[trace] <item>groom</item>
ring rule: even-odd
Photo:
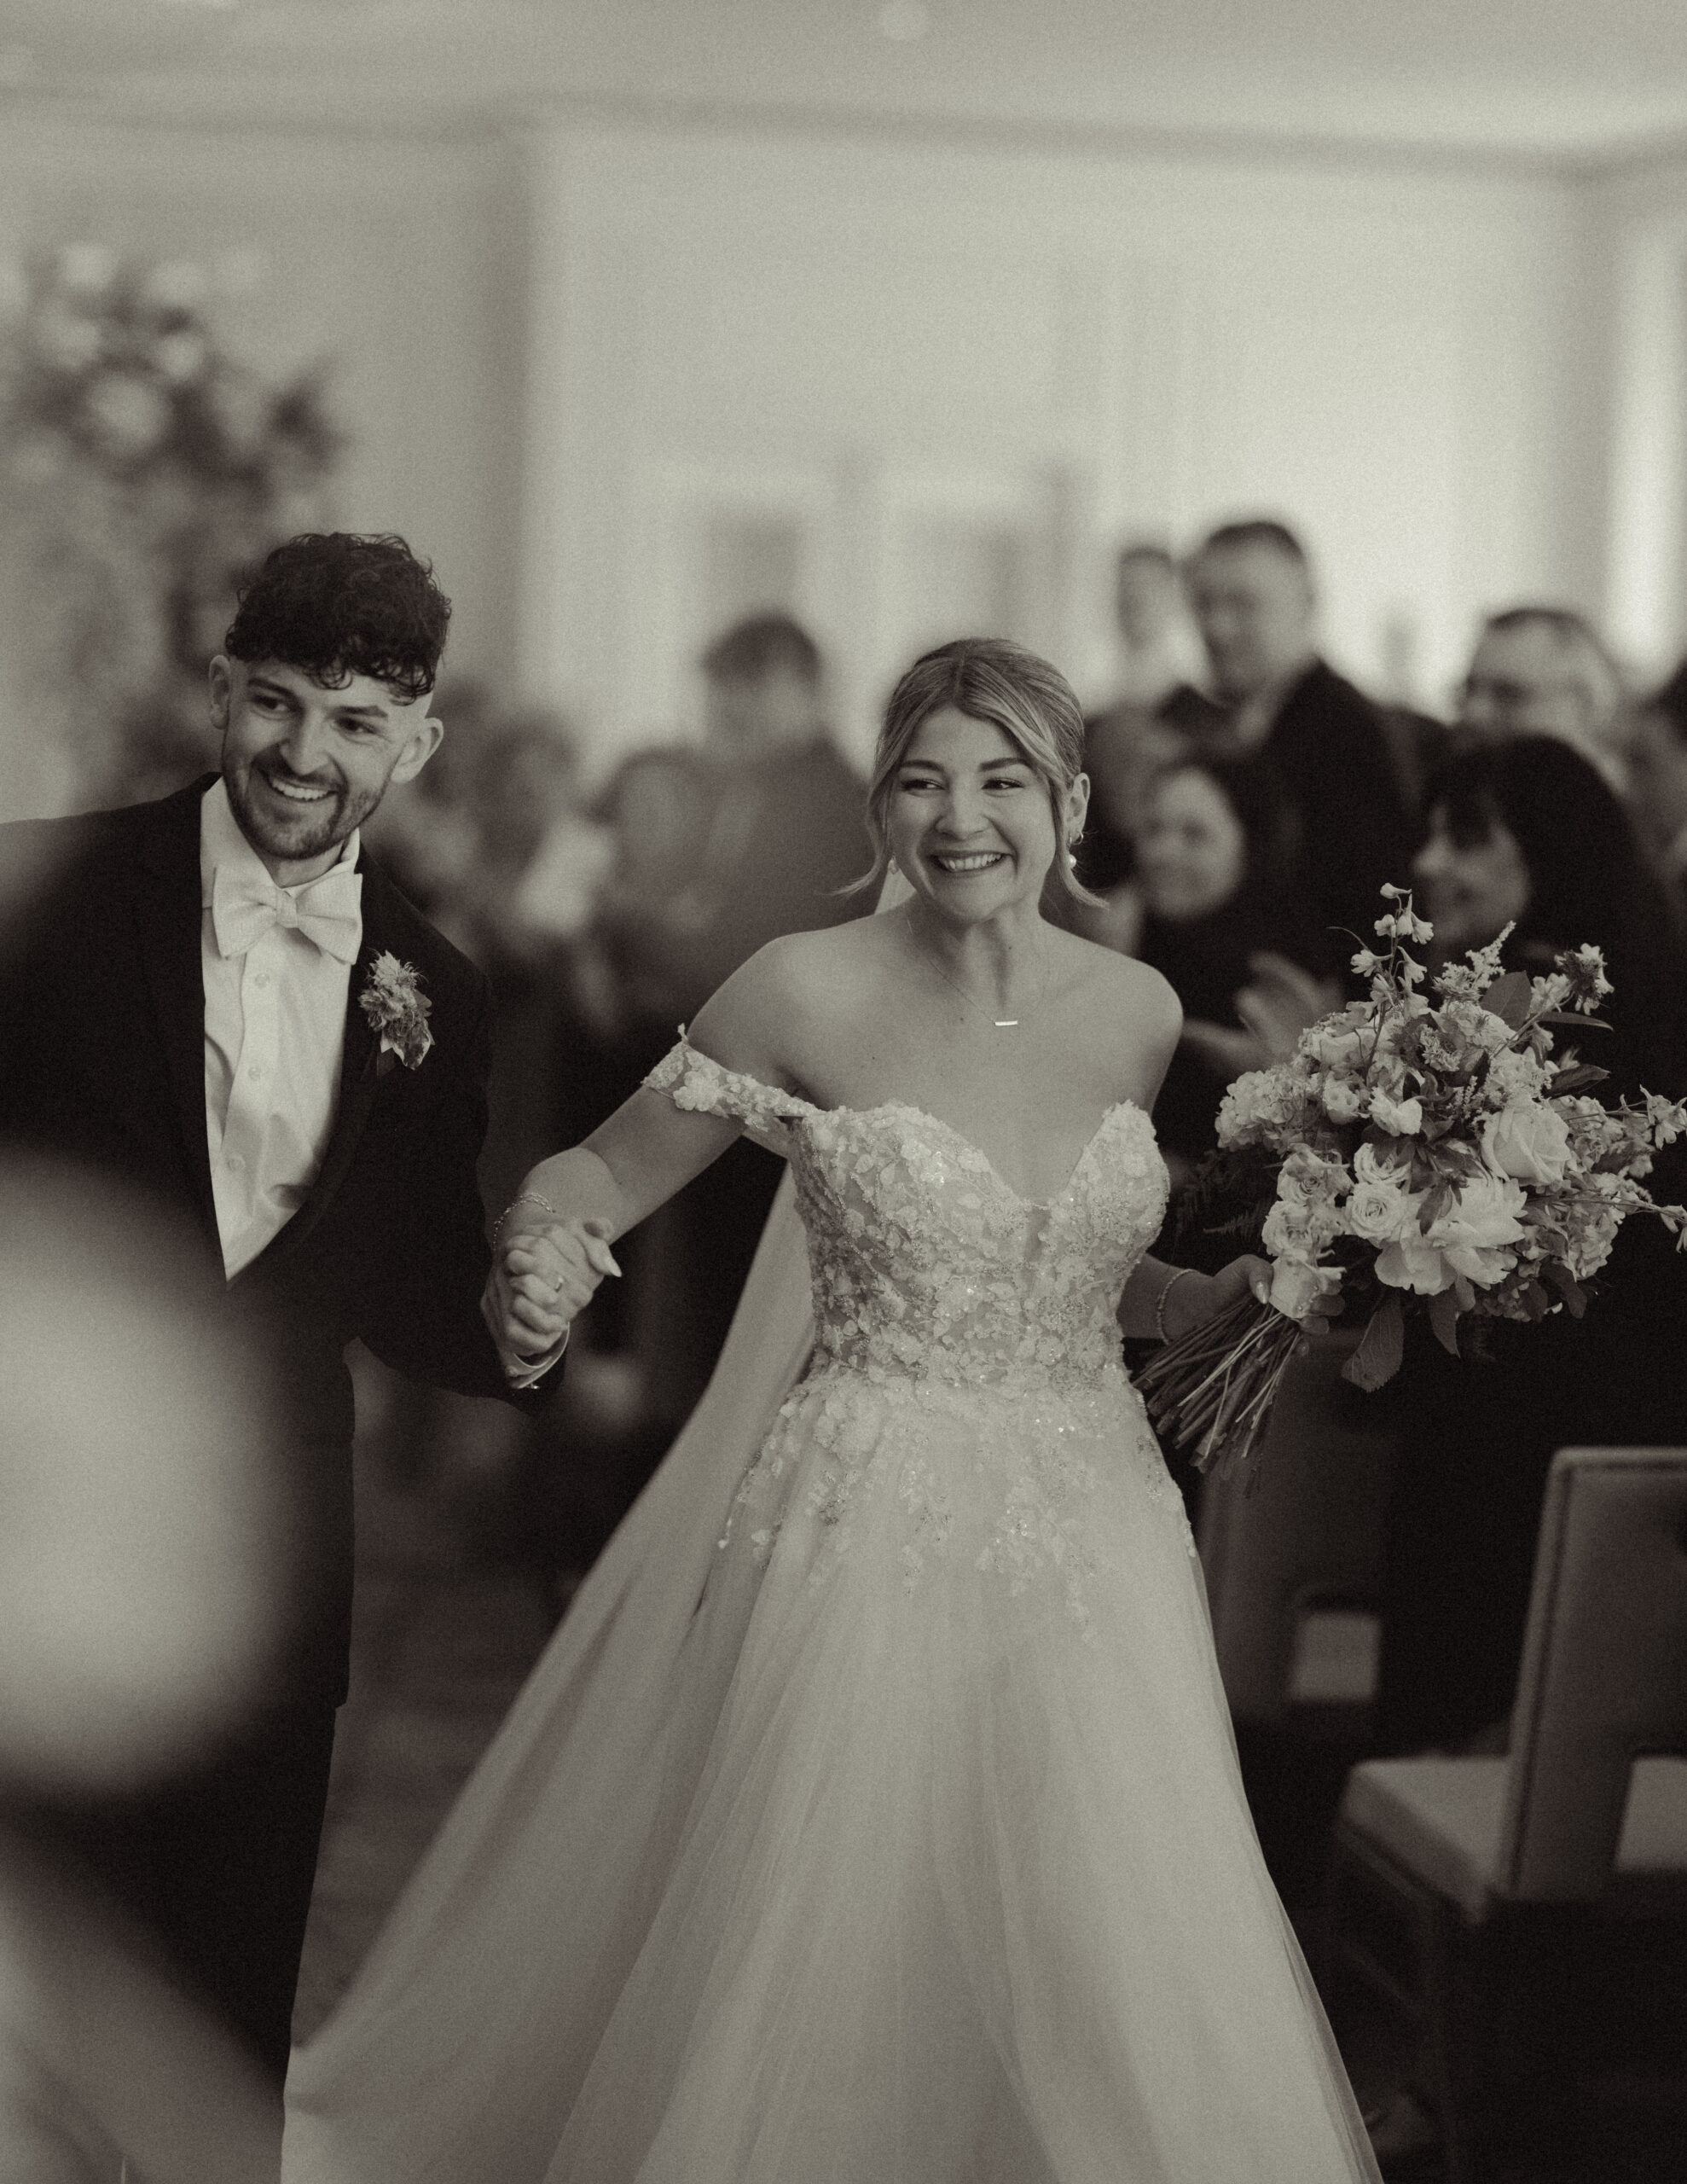
[[[351,1385],[342,1354],[354,1336],[401,1373],[467,1394],[511,1392],[478,1306],[490,1259],[474,1170],[487,1119],[488,991],[484,977],[425,921],[362,849],[359,830],[391,786],[414,779],[441,742],[429,706],[450,607],[402,539],[338,534],[299,537],[273,552],[246,592],[209,677],[212,718],[223,736],[221,770],[155,804],[0,830],[0,860],[50,873],[0,944],[0,1149],[54,1153],[138,1186],[197,1231],[207,1295],[267,1350],[283,1392],[282,1486],[294,1515],[288,1626],[260,1715],[187,1776],[71,1823],[76,1847],[121,1902],[149,1926],[186,1978],[280,2078],[287,2063],[290,2017],[326,1798],[336,1708],[346,1692],[352,1579]]]

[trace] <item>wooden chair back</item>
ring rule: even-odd
[[[1524,1652],[1512,1718],[1505,1805],[1495,1881],[1500,1894],[1520,1900],[1589,1901],[1599,1896],[1611,1876],[1624,1824],[1632,1761],[1639,1755],[1687,1752],[1687,1449],[1563,1449],[1552,1461],[1539,1537]]]
[[[1203,1481],[1197,1534],[1220,1672],[1233,1716],[1240,1722],[1277,1723],[1287,1710],[1298,1625],[1308,1605],[1321,1600],[1368,1601],[1377,1591],[1394,1451],[1379,1410],[1339,1374],[1358,1338],[1338,1333],[1320,1342],[1286,1376],[1258,1457],[1257,1485],[1240,1476]]]

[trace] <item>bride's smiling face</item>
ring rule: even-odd
[[[1027,900],[1035,904],[1058,847],[1047,784],[1017,743],[1000,727],[971,718],[950,706],[933,713],[918,728],[900,763],[885,816],[890,852],[917,893],[948,920],[971,923]],[[1081,821],[1082,788],[1076,783],[1069,793],[1068,825],[1073,831]]]

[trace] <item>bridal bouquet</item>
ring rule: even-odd
[[[1241,1076],[1227,1091],[1218,1120],[1219,1165],[1264,1213],[1260,1244],[1274,1269],[1269,1303],[1248,1298],[1161,1351],[1139,1378],[1155,1422],[1203,1467],[1235,1468],[1260,1445],[1276,1391],[1307,1320],[1369,1304],[1369,1319],[1344,1376],[1367,1391],[1382,1386],[1400,1365],[1406,1312],[1424,1312],[1438,1340],[1458,1356],[1461,1321],[1535,1321],[1561,1309],[1581,1316],[1587,1282],[1607,1261],[1621,1221],[1638,1209],[1657,1213],[1687,1249],[1687,1209],[1655,1204],[1643,1185],[1654,1152],[1687,1130],[1687,1107],[1652,1094],[1607,1108],[1589,1094],[1607,1073],[1568,1050],[1555,1057],[1553,1030],[1600,1025],[1596,1008],[1611,990],[1600,951],[1587,944],[1559,956],[1550,974],[1501,973],[1500,952],[1510,930],[1432,979],[1406,950],[1433,937],[1406,890],[1383,888],[1392,907],[1376,924],[1387,953],[1362,949],[1352,960],[1371,993],[1307,1028],[1288,1062]]]

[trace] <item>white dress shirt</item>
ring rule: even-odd
[[[214,1202],[227,1278],[231,1279],[259,1254],[299,1208],[320,1170],[337,1105],[351,966],[325,951],[304,932],[278,923],[262,933],[243,955],[224,956],[218,947],[212,911],[214,880],[220,868],[274,886],[261,860],[239,828],[220,779],[202,799],[200,830],[206,1116]],[[353,832],[336,863],[356,866],[360,835]]]

